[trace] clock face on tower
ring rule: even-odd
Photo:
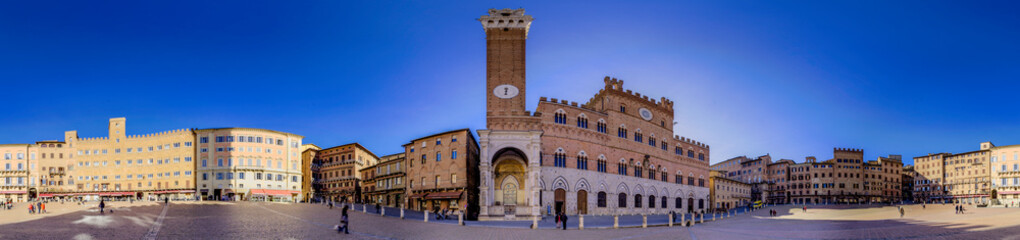
[[[641,116],[644,120],[649,121],[653,118],[651,111],[645,108],[640,108],[639,111],[640,116]]]
[[[507,99],[512,98],[518,95],[519,91],[518,88],[512,85],[507,84],[503,84],[498,86],[493,89],[493,94],[498,97],[500,98]]]

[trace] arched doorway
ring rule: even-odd
[[[557,215],[564,212],[565,208],[565,201],[566,193],[564,189],[556,189],[554,192],[555,212]]]
[[[687,207],[688,212],[693,212],[694,200],[693,198],[688,198],[688,202]]]
[[[588,193],[584,190],[578,190],[577,195],[577,206],[578,214],[587,214],[587,195]]]
[[[526,194],[520,194],[525,190],[526,182],[526,172],[525,168],[527,160],[519,150],[512,148],[503,148],[494,155],[493,162],[494,169],[493,173],[494,187],[493,195],[497,209],[501,207],[503,213],[506,218],[511,219],[517,215],[517,206],[521,205],[525,206],[528,205]]]

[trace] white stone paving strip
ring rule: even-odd
[[[284,216],[301,221],[329,229],[335,232],[338,231],[331,225],[314,222],[287,214],[283,213],[267,208],[263,206],[259,205],[258,207],[276,214]],[[367,237],[378,239],[395,240],[395,238],[391,238],[372,234],[350,231],[351,233]]]
[[[150,229],[141,239],[144,240],[155,240],[157,237],[159,231],[166,215],[168,210],[169,205],[167,203],[162,210],[161,214],[159,216],[155,221]]]

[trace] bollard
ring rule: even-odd
[[[643,220],[642,227],[643,228],[647,228],[647,215],[642,215]]]
[[[428,210],[424,210],[424,222],[428,222],[429,218],[429,212]]]
[[[716,221],[718,217],[718,213],[714,213],[713,216],[712,221]]]
[[[385,216],[385,209],[387,208],[383,207],[382,206],[380,213],[381,216]]]
[[[618,215],[614,215],[614,221],[613,228],[616,229],[618,228]]]
[[[363,205],[363,213],[367,213],[367,206],[365,205]]]
[[[463,216],[465,215],[461,214],[458,214],[458,224],[462,226],[464,225],[464,221]]]
[[[585,229],[584,228],[584,216],[583,214],[579,214],[579,225],[578,229],[581,230]]]
[[[699,217],[699,223],[704,223],[704,214],[700,214],[698,215]]]
[[[668,214],[668,226],[671,227],[673,226],[673,216],[672,214]]]
[[[533,229],[538,229],[538,216],[533,216],[533,223],[531,227]]]
[[[400,208],[400,219],[404,219],[405,217],[404,208]]]
[[[681,223],[685,225],[686,225],[686,214],[681,214]]]

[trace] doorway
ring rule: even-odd
[[[584,190],[579,190],[577,194],[577,204],[578,214],[587,214],[587,195],[588,193]]]
[[[555,214],[559,214],[564,212],[565,196],[566,194],[564,189],[556,189],[554,192],[555,210]]]

